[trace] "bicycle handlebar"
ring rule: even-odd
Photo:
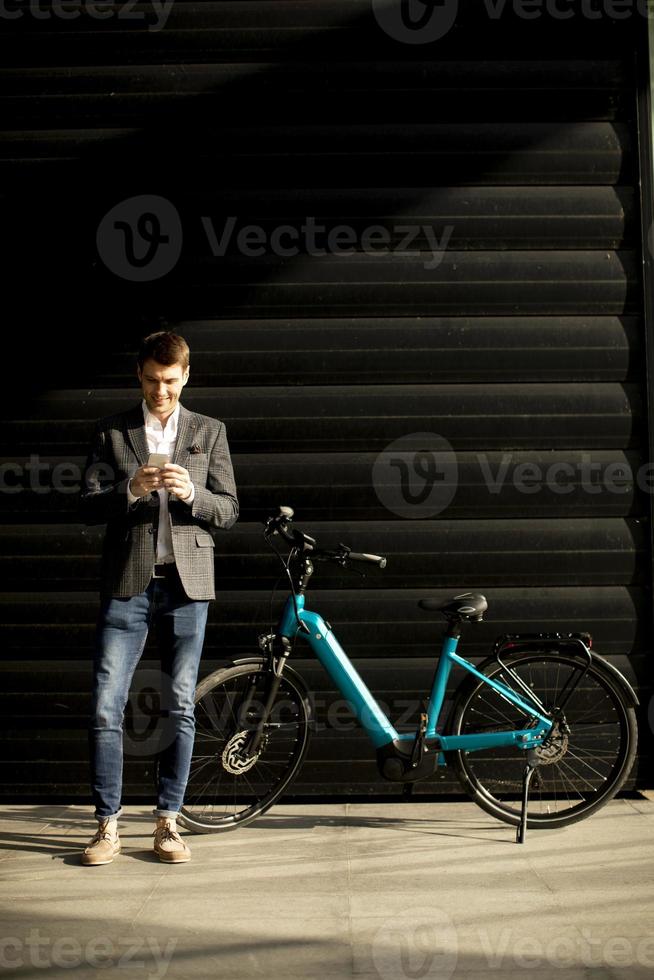
[[[339,544],[339,550],[333,551],[317,548],[315,539],[296,528],[289,531],[288,525],[292,520],[294,513],[292,508],[285,506],[280,506],[278,515],[274,517],[269,517],[265,524],[264,536],[269,537],[278,534],[289,544],[295,547],[299,547],[302,552],[311,551],[316,558],[330,559],[342,563],[348,560],[375,564],[382,569],[386,567],[387,561],[385,557],[371,554],[354,552],[345,544]]]

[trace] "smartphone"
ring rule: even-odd
[[[167,454],[150,453],[148,458],[147,465],[151,467],[154,466],[159,468],[163,467],[164,463],[170,462],[170,456]]]

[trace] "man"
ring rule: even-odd
[[[93,663],[93,691],[89,740],[92,792],[99,829],[81,856],[83,865],[109,864],[120,850],[117,820],[122,813],[123,717],[131,681],[143,651],[150,626],[155,622],[161,655],[163,720],[154,847],[161,861],[176,863],[190,860],[190,850],[177,831],[176,823],[188,780],[195,729],[194,697],[210,599],[215,598],[214,541],[209,529],[230,529],[238,519],[238,502],[224,422],[188,410],[178,401],[189,376],[189,349],[185,339],[169,331],[159,331],[144,338],[137,357],[137,373],[143,399],[127,411],[99,420],[87,460],[79,510],[86,525],[107,524],[102,551],[100,606]],[[170,461],[161,466],[147,466],[152,453],[167,455]]]

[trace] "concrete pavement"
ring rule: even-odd
[[[615,801],[587,820],[558,831],[530,831],[525,845],[514,844],[514,829],[489,817],[469,802],[302,805],[278,806],[246,828],[218,835],[184,834],[193,851],[189,864],[163,866],[151,851],[154,822],[147,807],[127,806],[120,825],[123,852],[108,866],[83,868],[78,857],[96,828],[90,807],[7,805],[0,807],[0,972],[9,977],[106,978],[108,966],[120,969],[119,980],[196,980],[204,977],[333,980],[451,980],[517,980],[527,973],[543,980],[638,980],[654,976],[654,793]]]

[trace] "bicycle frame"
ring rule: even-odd
[[[436,668],[428,704],[426,738],[438,738],[440,751],[472,751],[505,746],[514,746],[522,750],[532,749],[538,746],[552,729],[553,721],[509,687],[485,676],[470,663],[456,653],[458,638],[446,636]],[[292,640],[299,632],[310,645],[322,666],[343,696],[350,703],[358,720],[376,750],[391,744],[409,743],[415,740],[415,733],[402,734],[397,732],[342,648],[331,628],[319,614],[304,608],[304,594],[288,597],[279,624],[280,635]],[[452,668],[456,663],[499,693],[508,701],[525,712],[532,721],[528,728],[478,734],[448,736],[437,733],[437,725],[445,698],[446,687]],[[300,622],[306,625],[308,632],[303,632]]]
[[[200,829],[228,829],[265,811],[284,793],[305,757],[311,729],[311,697],[300,675],[287,664],[298,635],[304,638],[353,712],[375,750],[377,767],[382,778],[403,785],[403,796],[410,796],[414,783],[434,776],[440,764],[452,764],[466,794],[485,811],[517,826],[516,841],[523,844],[529,820],[533,826],[556,826],[577,820],[603,805],[622,785],[635,758],[637,735],[634,708],[638,702],[630,686],[615,667],[591,652],[591,633],[553,632],[504,634],[496,639],[492,655],[476,667],[457,653],[458,640],[466,624],[481,620],[488,605],[485,595],[467,592],[443,603],[430,598],[418,603],[425,611],[440,611],[447,621],[440,655],[435,661],[428,703],[419,702],[417,727],[410,733],[398,732],[351,662],[328,623],[319,613],[304,608],[314,560],[331,561],[346,568],[351,560],[385,567],[384,556],[354,552],[341,542],[336,549],[318,548],[315,539],[295,528],[288,531],[294,510],[284,505],[277,516],[267,519],[265,536],[283,565],[291,586],[277,627],[258,637],[261,654],[236,661],[232,668],[216,671],[202,682],[201,697],[216,691],[228,714],[225,724],[208,733],[213,745],[201,748],[200,769],[210,763],[218,782],[227,774],[227,795],[233,805],[244,807],[236,813],[195,821]],[[588,714],[585,696],[590,696],[591,730],[608,720],[607,740],[600,741],[596,769],[588,758],[588,737],[594,746],[596,735],[583,727],[576,742],[564,709],[586,675],[589,688],[582,688],[581,718]],[[555,766],[567,756],[558,775],[538,777],[534,783],[547,797],[547,810],[529,811],[529,787],[540,765]],[[486,776],[487,761],[466,758],[479,750],[498,751],[498,763],[513,758],[507,777]],[[453,694],[452,720],[441,719],[451,672],[456,665],[468,678]],[[269,540],[278,533],[292,549],[286,558]],[[561,809],[557,806],[557,780],[571,787]],[[519,814],[512,801],[518,798],[518,773],[522,770]],[[273,710],[288,703],[291,709],[287,719]],[[197,794],[203,807],[205,786]],[[550,684],[552,664],[557,680]],[[237,779],[253,769],[253,777]],[[560,665],[573,668],[561,674]],[[219,805],[224,794],[216,789]],[[484,704],[492,694],[496,703]],[[572,717],[579,722],[573,702]],[[581,766],[568,770],[577,759]],[[220,755],[223,734],[227,741]]]

